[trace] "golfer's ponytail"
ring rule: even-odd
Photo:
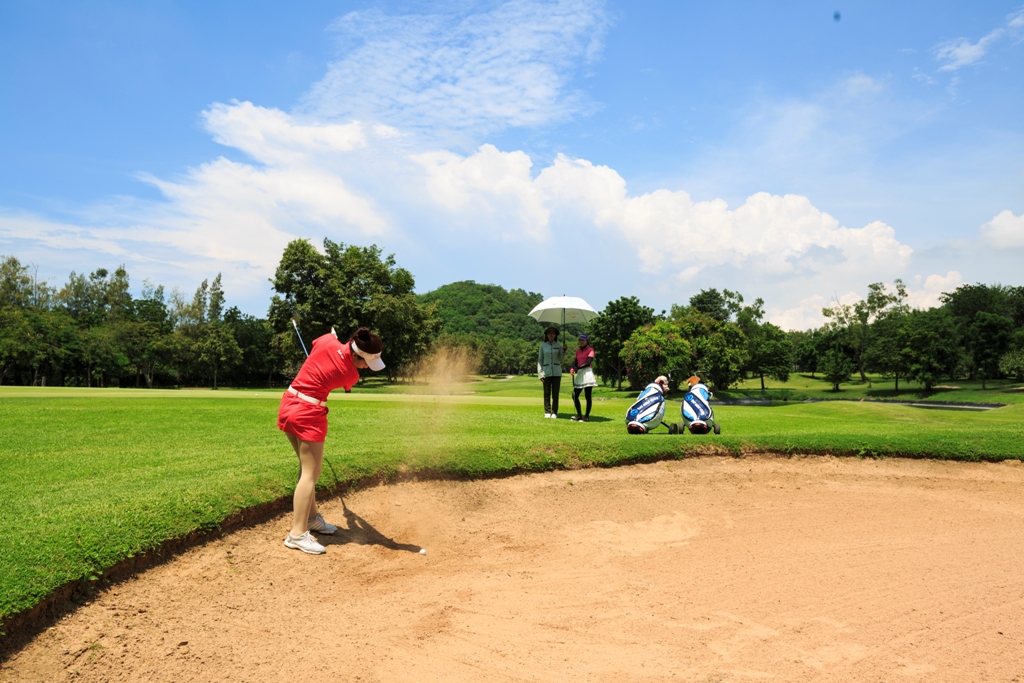
[[[381,353],[383,346],[380,338],[365,327],[361,327],[352,334],[348,343],[355,342],[361,352],[369,354],[376,354]]]

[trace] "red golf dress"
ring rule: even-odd
[[[359,373],[352,360],[352,352],[349,344],[340,342],[334,334],[326,334],[312,341],[312,350],[288,390],[283,395],[279,409],[278,428],[305,441],[324,442],[328,430],[326,402],[330,391],[343,387],[347,393],[359,379]]]

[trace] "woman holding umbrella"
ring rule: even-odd
[[[575,421],[589,422],[589,417],[592,406],[592,390],[597,384],[596,377],[593,370],[594,351],[589,342],[589,336],[582,333],[579,337],[579,346],[576,351],[574,363],[570,371],[574,379],[573,399],[576,411],[576,415],[570,418]],[[585,393],[586,409],[585,416],[582,412],[579,397],[581,393]]]
[[[557,418],[561,373],[561,366],[565,345],[558,344],[557,339],[559,333],[558,329],[552,326],[545,330],[546,340],[540,346],[538,356],[538,375],[543,383],[545,418]]]

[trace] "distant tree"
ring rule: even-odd
[[[225,300],[220,273],[218,273],[210,285],[207,309],[206,320],[210,322],[217,322],[221,321],[224,309]]]
[[[999,363],[999,370],[1003,373],[1013,377],[1017,382],[1024,381],[1024,349],[1017,349],[1008,352],[1001,357]]]
[[[620,391],[622,387],[622,381],[627,370],[625,361],[620,355],[625,343],[637,328],[654,323],[654,310],[641,305],[637,297],[629,296],[609,302],[599,316],[590,322],[591,343],[595,350],[595,371],[603,378],[614,378]]]
[[[915,311],[906,316],[906,344],[907,372],[908,378],[923,384],[926,391],[930,391],[935,384],[952,372],[959,354],[956,344],[956,326],[951,316],[943,309],[930,309],[926,311]]]
[[[520,339],[498,338],[491,338],[484,341],[479,347],[480,369],[485,374],[518,374],[535,369],[536,363],[536,345],[531,342]]]
[[[822,309],[823,315],[831,320],[834,327],[845,330],[849,335],[861,381],[866,381],[864,353],[868,345],[872,323],[893,306],[904,313],[906,306],[907,292],[902,280],[898,279],[894,281],[894,291],[889,293],[883,283],[873,283],[868,286],[868,296],[852,305],[834,302],[833,306]]]
[[[743,369],[755,377],[759,377],[762,391],[765,389],[764,379],[766,375],[779,381],[787,381],[792,368],[793,349],[788,335],[780,328],[770,323],[764,322],[764,300],[758,297],[751,305],[742,306],[743,298],[741,294],[729,292],[737,304],[735,313],[736,323],[746,338],[746,362]]]
[[[10,306],[0,307],[0,385],[8,374],[20,365],[25,365],[30,349],[28,341],[31,335],[31,329],[27,317],[21,309],[12,305]]]
[[[33,280],[29,266],[21,264],[19,260],[12,256],[0,256],[0,310],[7,308],[24,308],[33,304],[34,293]]]
[[[899,392],[899,381],[901,377],[906,377],[909,371],[910,353],[908,346],[909,341],[905,315],[892,311],[877,320],[873,326],[871,340],[864,352],[865,365],[870,371],[882,373],[884,376],[893,377],[895,391]]]
[[[761,390],[765,389],[764,381],[765,375],[780,382],[787,382],[792,369],[793,361],[793,349],[788,337],[782,329],[770,323],[763,323],[757,327],[756,333],[752,341],[748,342],[748,351],[750,355],[748,366],[753,374],[760,378]]]
[[[726,289],[720,292],[713,288],[703,290],[689,299],[690,308],[721,322],[726,322],[730,320],[731,316],[738,312],[743,301],[743,297],[737,293]],[[673,310],[673,314],[678,312]]]
[[[962,285],[953,291],[941,294],[942,308],[956,327],[954,343],[961,349],[960,362],[963,372],[973,379],[983,372],[976,362],[978,357],[974,350],[974,332],[972,328],[976,323],[978,312],[1009,317],[1016,315],[1024,315],[1024,303],[1019,298],[1017,289],[999,285],[986,285],[980,283]]]
[[[833,391],[839,392],[841,383],[848,381],[855,368],[854,364],[847,355],[836,349],[831,349],[826,351],[820,360],[820,369],[824,379],[832,385]]]
[[[982,378],[982,388],[986,389],[986,380],[998,376],[1000,358],[1009,350],[1013,332],[1013,324],[1011,319],[1001,315],[980,311],[975,314],[975,320],[970,329],[970,340],[968,345],[974,365]]]
[[[213,388],[218,389],[218,375],[221,370],[229,369],[240,363],[242,359],[242,352],[231,331],[231,327],[223,322],[212,322],[205,326],[201,335],[196,344],[196,352],[199,362],[208,368],[212,374]]]
[[[284,356],[280,354],[274,341],[274,331],[268,321],[242,313],[237,307],[231,307],[223,315],[223,322],[229,326],[242,352],[242,361],[224,376],[237,384],[249,385],[258,384],[272,385],[275,379],[284,372]]]
[[[794,360],[795,364],[800,371],[810,372],[812,379],[817,370],[819,363],[819,356],[818,345],[816,341],[813,337],[807,337],[800,341],[794,350]]]
[[[961,285],[952,292],[943,293],[940,297],[944,308],[958,327],[968,328],[975,320],[977,313],[981,312],[992,313],[1009,317],[1016,307],[1010,300],[1018,295],[1013,289],[1002,285],[986,285],[980,283]]]

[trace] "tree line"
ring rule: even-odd
[[[31,269],[12,256],[0,258],[0,383],[28,385],[151,387],[178,385],[266,385],[281,381],[284,353],[267,321],[241,313],[236,307],[226,308],[221,276],[203,281],[190,299],[175,289],[168,295],[163,287],[145,283],[138,298],[131,295],[128,272],[121,266],[112,272],[101,268],[88,275],[73,272],[60,288],[38,280]]]
[[[941,305],[924,310],[912,309],[904,283],[898,279],[891,285],[870,283],[865,298],[852,305],[835,302],[822,310],[827,322],[817,329],[787,332],[764,320],[764,302],[760,297],[748,305],[741,294],[727,290],[705,289],[689,299],[689,305],[673,305],[669,313],[658,315],[631,296],[609,303],[592,326],[599,375],[606,381],[621,384],[624,377],[635,390],[660,374],[673,373],[673,383],[690,373],[700,374],[718,389],[727,389],[740,380],[757,379],[763,391],[765,377],[785,382],[792,371],[819,374],[836,391],[855,374],[864,382],[869,372],[893,380],[897,392],[900,380],[919,382],[927,392],[944,380],[980,380],[984,389],[988,380],[1007,377],[1024,382],[1024,287],[968,283],[940,296]]]
[[[0,257],[0,384],[75,386],[274,386],[289,382],[305,356],[292,328],[296,325],[306,343],[334,328],[341,337],[363,324],[376,330],[384,342],[388,382],[406,378],[423,358],[440,347],[463,349],[482,373],[517,374],[535,372],[537,350],[545,327],[526,315],[543,297],[538,293],[463,280],[416,296],[414,276],[375,246],[346,245],[325,239],[320,250],[303,239],[287,244],[271,282],[274,290],[266,319],[247,315],[227,305],[221,274],[202,282],[192,296],[146,282],[134,297],[125,267],[71,275],[61,287],[37,279],[33,268],[12,256]],[[632,296],[609,302],[587,328],[596,351],[595,369],[604,382],[640,388],[660,374],[671,374],[673,385],[690,374],[699,374],[720,391],[748,379],[763,386],[766,378],[785,381],[793,371],[819,376],[836,390],[854,374],[877,373],[896,381],[919,381],[928,391],[945,379],[1021,378],[1024,371],[1024,288],[979,284],[962,286],[942,296],[940,307],[912,310],[902,281],[888,286],[872,283],[863,300],[849,306],[837,302],[823,310],[827,323],[814,330],[788,332],[765,320],[764,300],[747,301],[738,291],[706,289],[658,314]],[[583,326],[569,326],[560,337],[572,347]]]

